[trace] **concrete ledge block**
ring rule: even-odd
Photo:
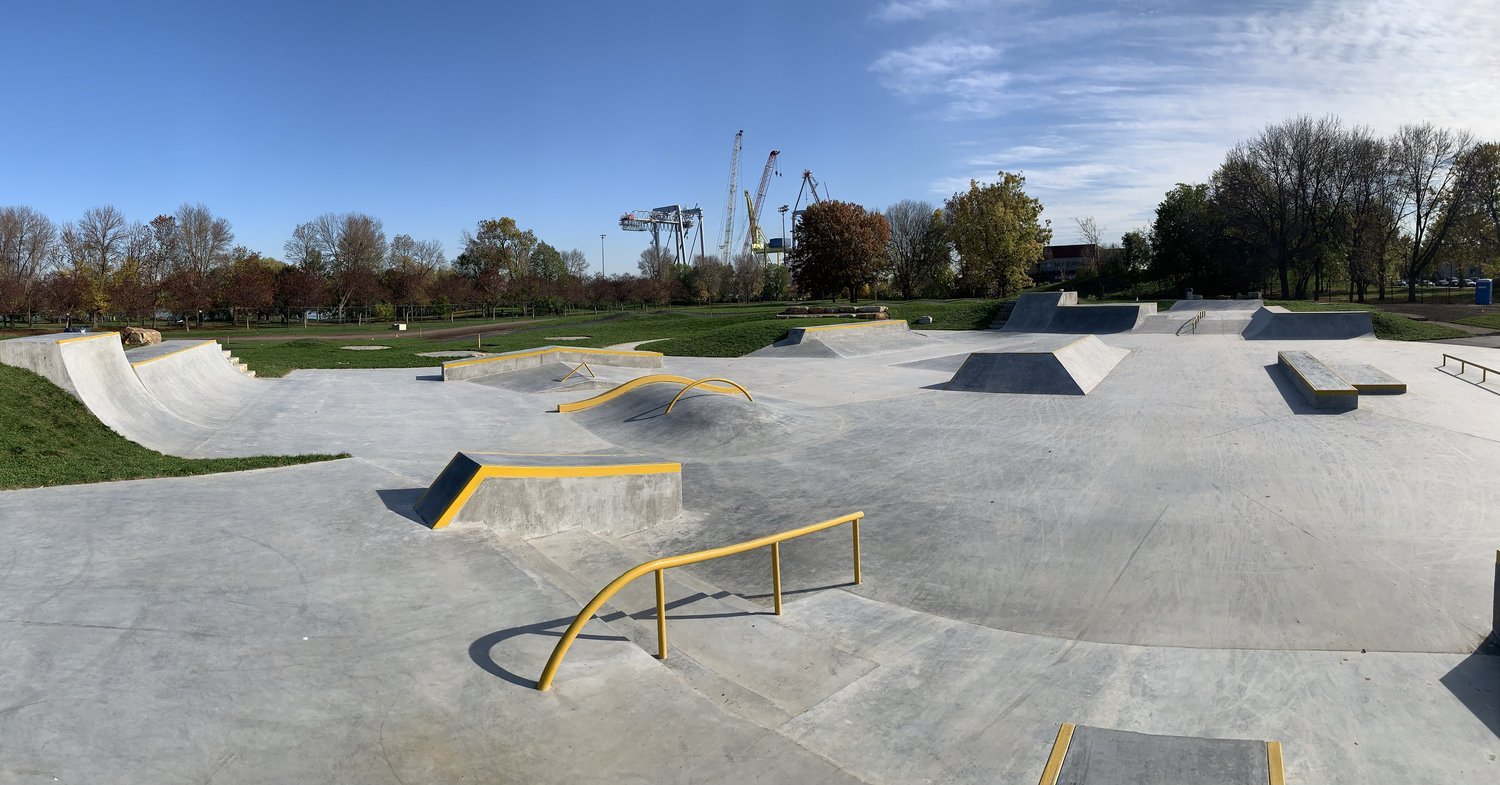
[[[1309,405],[1317,409],[1340,411],[1357,409],[1359,391],[1306,351],[1283,351],[1278,353],[1278,362],[1286,371]]]
[[[617,535],[636,531],[674,518],[681,513],[681,465],[630,455],[557,455],[553,456],[459,453],[450,461],[416,505],[416,512],[436,530],[454,523],[479,523],[507,533],[529,538],[579,526],[594,532]]]

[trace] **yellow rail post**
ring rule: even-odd
[[[732,386],[745,395],[748,401],[753,402],[753,398],[747,390],[738,384],[727,379],[712,377],[697,380],[686,386],[671,400],[665,410],[664,414],[669,414],[684,394],[695,387],[716,382],[721,382]]]
[[[857,518],[852,521],[852,536],[854,571],[854,583],[857,585],[862,583],[860,546],[859,531],[859,524],[860,520]]]
[[[782,600],[779,543],[771,544],[773,592],[774,598],[774,611],[776,615],[782,615]]]
[[[595,374],[585,361],[581,361],[580,365],[571,370],[569,373],[559,380],[559,383],[565,381],[572,376],[576,374],[581,370],[586,370],[591,378],[597,378]]]
[[[657,606],[658,658],[664,661],[667,657],[664,579],[664,569],[657,569],[655,575]]]
[[[626,585],[649,572],[655,572],[658,594],[658,620],[659,656],[664,659],[666,654],[664,571],[669,568],[687,565],[738,554],[764,547],[772,546],[778,600],[779,589],[779,543],[847,523],[854,525],[856,583],[860,582],[858,547],[858,524],[864,514],[862,510],[810,525],[727,546],[651,560],[624,572],[598,592],[574,618],[555,646],[536,684],[536,690],[545,691],[549,689],[567,652],[585,625],[604,604]]]

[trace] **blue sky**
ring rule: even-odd
[[[31,3],[8,9],[0,72],[7,74],[0,123],[0,204],[28,204],[63,222],[94,205],[112,203],[140,222],[198,200],[233,222],[238,242],[275,257],[295,224],[326,212],[362,211],[382,219],[388,233],[438,239],[456,256],[460,232],[482,218],[509,215],[559,248],[580,248],[597,267],[603,232],[609,272],[632,269],[646,236],[617,229],[621,212],[679,202],[704,207],[711,249],[720,229],[733,133],[745,129],[742,186],[752,190],[770,148],[783,151],[762,220],[776,233],[776,206],[794,201],[802,169],[810,168],[834,196],[878,208],[905,197],[939,201],[967,180],[1023,170],[1063,243],[1074,238],[1073,217],[1092,215],[1112,237],[1147,222],[1162,193],[1178,181],[1202,181],[1234,142],[1292,114],[1333,112],[1384,133],[1404,122],[1430,120],[1500,139],[1500,15],[1490,2],[1369,0],[1305,3],[1071,2],[931,0],[826,3],[805,1],[648,7],[630,3],[151,3]]]

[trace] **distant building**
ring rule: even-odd
[[[1072,245],[1054,245],[1044,246],[1042,260],[1033,266],[1029,274],[1034,281],[1043,282],[1067,280],[1075,277],[1086,268],[1099,249],[1093,244],[1074,244]]]

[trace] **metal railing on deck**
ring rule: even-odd
[[[1480,384],[1487,382],[1487,372],[1494,372],[1500,375],[1500,371],[1495,370],[1474,362],[1465,360],[1445,353],[1446,354],[1442,354],[1443,361],[1440,367],[1444,367],[1450,359],[1460,364],[1460,375],[1466,374],[1467,365],[1473,365],[1482,371]]]
[[[1199,324],[1206,316],[1206,310],[1200,310],[1190,321],[1188,324],[1191,333],[1196,334],[1196,331]]]
[[[566,653],[585,625],[604,604],[628,584],[647,573],[655,573],[658,646],[658,657],[664,660],[667,656],[664,570],[672,568],[703,562],[769,546],[771,550],[771,570],[775,613],[780,616],[782,608],[779,543],[848,523],[852,525],[852,541],[854,584],[862,583],[860,554],[859,525],[864,513],[854,512],[833,519],[732,545],[648,561],[628,570],[603,588],[576,616],[555,647],[536,685],[541,692],[549,689]]]

